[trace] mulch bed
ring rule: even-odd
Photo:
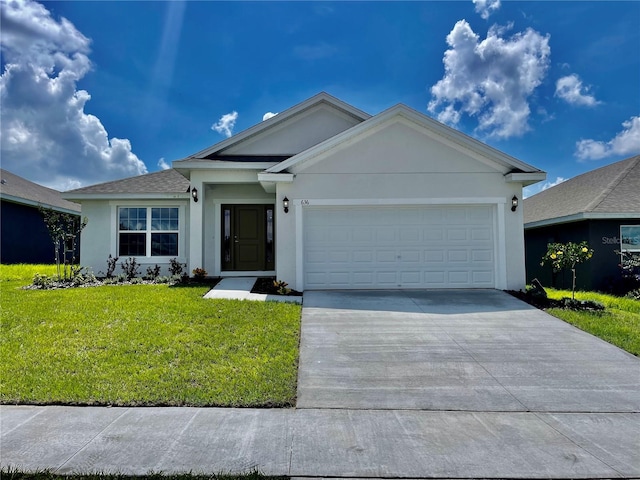
[[[275,277],[259,277],[251,290],[251,293],[267,294],[272,295],[282,295],[278,291],[277,287],[274,286]],[[302,292],[291,289],[287,296],[303,296]]]
[[[605,309],[604,305],[603,305],[598,302],[588,300],[582,301],[569,298],[563,298],[559,300],[549,298],[539,294],[533,294],[530,292],[507,290],[507,293],[539,309],[557,308],[574,310],[579,311],[601,311]]]

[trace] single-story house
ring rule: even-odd
[[[615,251],[640,251],[640,154],[575,177],[528,198],[523,201],[526,254],[527,282],[536,277],[544,285],[571,289],[571,272],[553,273],[550,266],[540,266],[541,258],[546,251],[548,243],[557,242],[561,243],[587,241],[594,252],[592,259],[577,267],[577,288],[585,290],[616,291],[621,278],[620,257]]]
[[[157,264],[165,268],[173,257],[187,265],[188,271],[203,267],[210,276],[274,276],[296,289],[478,288],[519,289],[525,285],[524,250],[522,209],[517,206],[524,186],[545,179],[545,173],[400,104],[372,116],[323,92],[250,128],[173,164],[173,169],[69,191],[64,197],[81,203],[89,222],[82,234],[82,264],[104,272],[108,254],[122,258],[134,257],[144,266]]]
[[[80,218],[81,208],[79,204],[63,199],[59,191],[50,189],[29,181],[6,170],[2,169],[0,173],[0,235],[1,239],[0,254],[0,263],[6,264],[25,263],[37,264],[41,263],[48,264],[55,263],[55,253],[52,241],[38,207],[48,208],[59,212],[71,214]]]

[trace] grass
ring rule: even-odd
[[[20,404],[221,406],[289,406],[295,403],[300,319],[300,306],[281,303],[202,299],[208,286],[172,287],[165,285],[107,286],[58,290],[26,290],[19,288],[30,283],[34,273],[54,274],[55,266],[1,265],[0,270],[0,362],[3,371],[0,380],[0,403]]]
[[[547,309],[548,313],[623,349],[635,355],[640,357],[640,301],[627,298],[616,297],[611,295],[589,292],[576,292],[576,300],[593,300],[604,304],[607,309],[603,312],[575,311],[555,308]],[[571,297],[571,291],[565,290],[555,290],[548,288],[547,291],[550,298],[557,299],[564,297]]]

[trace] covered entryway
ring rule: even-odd
[[[222,205],[222,224],[221,263],[223,271],[265,271],[274,269],[274,205]]]
[[[304,208],[304,289],[445,288],[494,288],[496,284],[496,230],[495,205],[448,205],[426,206],[369,205],[365,206],[325,206]]]

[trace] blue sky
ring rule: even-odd
[[[1,0],[2,77],[0,81],[2,168],[44,185],[62,190],[157,170],[259,122],[267,112],[277,113],[323,90],[373,115],[399,102],[442,121],[517,158],[548,172],[548,185],[640,152],[640,2],[524,2],[491,0],[430,2],[43,2]],[[540,184],[529,189],[530,194],[544,187]]]

